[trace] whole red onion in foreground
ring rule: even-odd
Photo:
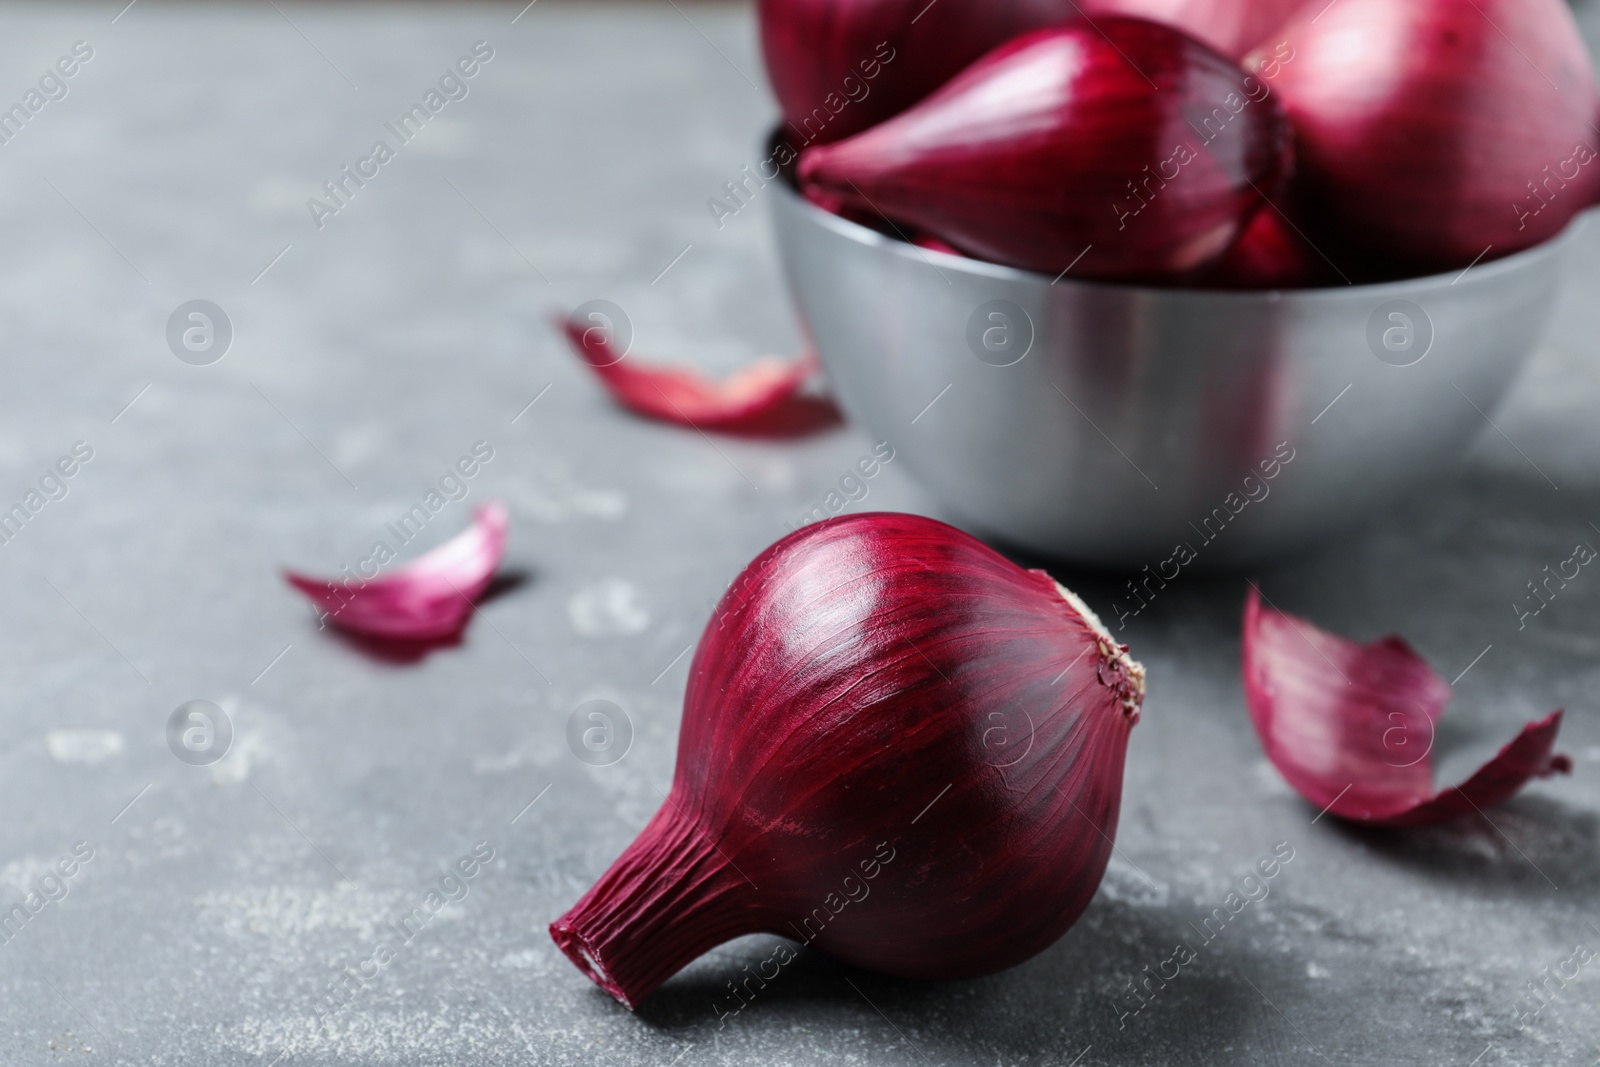
[[[881,513],[828,520],[800,529],[758,555],[724,596],[700,641],[690,672],[674,784],[661,810],[597,884],[549,929],[557,944],[582,971],[630,1008],[706,950],[735,937],[763,931],[806,941],[851,964],[899,976],[946,979],[986,974],[1021,962],[1052,944],[1086,908],[1104,873],[1117,821],[1127,740],[1144,696],[1143,672],[1084,605],[1042,571],[1025,571],[970,536],[927,517]]]
[[[1263,196],[1273,194],[1288,165],[1288,126],[1268,86],[1210,48],[1169,27],[1138,19],[1108,18],[1033,33],[994,50],[918,106],[841,143],[809,147],[800,158],[799,177],[810,188],[918,227],[979,258],[1051,274],[1073,268],[1075,277],[1133,280],[1169,279],[1213,260],[1229,247]]]
[[[1021,33],[1064,22],[1079,13],[1073,0],[894,0],[759,0],[758,9],[763,53],[770,80],[788,126],[785,132],[797,146],[838,140],[883,121],[918,102],[986,52]]]
[[[1552,237],[1600,193],[1600,162],[1596,158],[1596,86],[1586,47],[1563,0],[1341,0],[1325,8],[1314,2],[1277,34],[1294,52],[1271,83],[1294,123],[1299,169],[1326,206],[1328,227],[1382,250],[1438,269],[1505,255]]]

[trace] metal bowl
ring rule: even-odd
[[[1384,512],[1385,505],[1449,471],[1488,421],[1545,327],[1564,276],[1565,251],[1577,226],[1535,248],[1453,273],[1380,284],[1292,291],[1232,292],[1151,288],[1050,277],[913,246],[820,210],[780,180],[771,186],[779,250],[794,299],[848,416],[894,447],[896,456],[962,525],[1037,552],[1082,563],[1152,567],[1233,566],[1294,550]]]

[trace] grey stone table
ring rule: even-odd
[[[1243,710],[1236,660],[1243,575],[1185,578],[1128,627],[1151,675],[1150,699],[1131,746],[1119,852],[1091,909],[1062,941],[1025,965],[983,980],[937,985],[888,980],[806,953],[739,1015],[718,1021],[725,978],[771,951],[770,937],[726,945],[676,977],[636,1015],[611,1002],[559,955],[544,931],[642,827],[671,778],[687,649],[738,568],[819,500],[870,443],[849,427],[790,443],[706,438],[621,414],[558,345],[547,316],[593,297],[626,307],[641,351],[722,370],[798,343],[759,201],[717,225],[705,202],[757,152],[771,114],[747,9],[693,4],[634,6],[203,6],[113,2],[5,9],[0,104],[39,99],[0,151],[0,506],[20,501],[43,479],[52,497],[0,552],[0,906],[44,892],[0,943],[0,1061],[9,1064],[1023,1064],[1583,1064],[1600,1056],[1599,976],[1591,966],[1539,1013],[1526,989],[1583,943],[1600,948],[1600,575],[1585,573],[1521,631],[1511,604],[1579,539],[1600,543],[1599,233],[1586,236],[1554,330],[1461,473],[1360,536],[1257,574],[1278,602],[1356,637],[1404,631],[1448,678],[1467,670],[1439,744],[1442,778],[1458,779],[1530,718],[1564,704],[1574,775],[1537,784],[1486,819],[1405,835],[1359,832],[1310,811],[1264,762]],[[321,631],[277,574],[283,564],[330,572],[357,560],[478,441],[494,455],[423,534],[429,545],[462,527],[473,501],[502,498],[512,511],[511,573],[456,647],[393,663]],[[1127,992],[1280,841],[1295,853],[1273,885],[1136,1015]],[[587,699],[614,700],[632,719],[632,750],[609,767],[580,763],[564,741],[568,714]],[[225,759],[189,766],[168,749],[168,716],[192,698],[219,703],[234,731]],[[227,355],[207,366],[176,359],[165,335],[173,310],[195,298],[217,303],[233,327]],[[392,930],[473,849],[492,857],[409,942]],[[473,77],[445,81],[443,110],[403,142],[385,132],[466,56]],[[932,509],[892,463],[857,508]],[[382,138],[395,150],[335,201],[323,192]],[[1094,603],[1109,599],[1117,578],[1054,568]],[[343,974],[339,1011],[318,1019]]]

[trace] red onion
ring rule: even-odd
[[[576,354],[584,360],[619,404],[648,418],[701,429],[766,436],[801,434],[841,421],[833,401],[800,392],[820,372],[820,361],[813,352],[790,361],[765,356],[720,382],[708,379],[693,369],[624,362],[628,353],[617,353],[606,328],[562,318],[558,323]]]
[[[974,977],[1014,965],[1051,945],[1085,909],[1103,876],[1116,827],[1127,738],[1142,705],[1143,673],[1083,603],[1041,571],[1025,571],[973,538],[937,521],[912,515],[877,513],[826,520],[790,534],[755,558],[721,601],[697,648],[687,689],[675,780],[661,810],[597,884],[549,929],[556,943],[586,975],[631,1008],[698,955],[731,938],[762,931],[804,940],[849,963],[893,975],[924,978]]]
[[[1278,33],[1295,52],[1271,83],[1294,123],[1299,167],[1327,208],[1329,228],[1435,269],[1508,254],[1553,236],[1600,192],[1600,162],[1596,162],[1596,86],[1587,51],[1565,2],[1552,0],[1341,0],[1325,7],[1314,2]]]
[[[769,77],[789,128],[785,132],[796,146],[834,141],[870,127],[918,102],[989,50],[1022,33],[1064,22],[1078,13],[1073,0],[849,0],[760,0],[758,7],[762,46]]]
[[[854,205],[910,223],[979,258],[1052,274],[1074,266],[1075,276],[1127,280],[1172,278],[1216,258],[1230,246],[1252,210],[1273,192],[1288,163],[1288,127],[1266,84],[1242,72],[1232,61],[1172,28],[1137,19],[1109,18],[1034,33],[1001,46],[914,108],[846,141],[808,148],[800,158],[800,181]]]
[[[1140,17],[1179,28],[1228,56],[1238,58],[1268,39],[1269,34],[1283,26],[1297,10],[1307,6],[1308,0],[1079,0],[1084,14],[1096,20],[1103,15],[1122,15]]]
[[[1133,15],[1176,27],[1236,59],[1289,19],[1308,0],[936,0],[758,0],[761,40],[768,73],[794,144],[830,143],[866,129],[919,102],[989,50],[1019,35],[1085,17],[1097,21],[1104,16]]]
[[[1235,243],[1219,262],[1207,268],[1194,284],[1205,287],[1232,289],[1283,289],[1344,284],[1349,280],[1308,241],[1296,222],[1272,206],[1257,211]]]
[[[1251,718],[1269,758],[1293,788],[1315,806],[1346,820],[1391,826],[1420,826],[1443,822],[1505,801],[1532,778],[1571,771],[1571,760],[1552,751],[1563,713],[1559,710],[1524,726],[1520,734],[1462,785],[1435,793],[1430,759],[1437,724],[1452,690],[1398,635],[1363,646],[1321,630],[1305,620],[1262,605],[1254,589],[1246,603],[1243,640],[1244,687]]]

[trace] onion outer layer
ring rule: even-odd
[[[1264,605],[1254,587],[1246,600],[1243,639],[1244,688],[1251,719],[1269,759],[1296,791],[1317,807],[1345,820],[1389,826],[1421,826],[1444,822],[1506,801],[1531,779],[1571,771],[1571,760],[1552,751],[1562,716],[1561,709],[1524,726],[1519,734],[1461,786],[1434,792],[1431,754],[1437,724],[1452,690],[1398,635],[1361,645],[1322,630],[1305,620]]]

